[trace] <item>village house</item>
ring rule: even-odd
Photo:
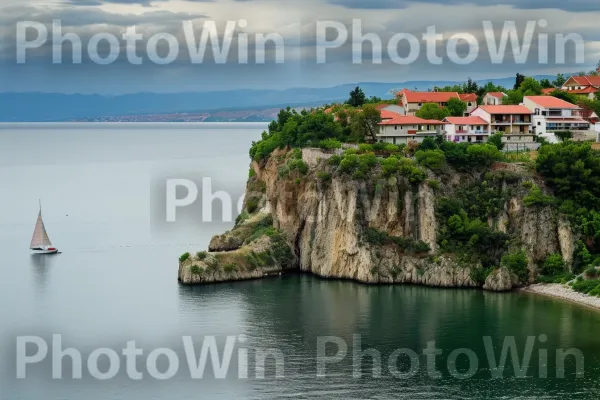
[[[465,94],[459,94],[459,99],[466,103],[467,107],[466,112],[467,116],[469,114],[476,109],[478,105],[477,100],[477,94],[473,93],[469,93]]]
[[[422,142],[425,137],[434,137],[442,134],[444,123],[440,121],[432,120],[427,120],[413,116],[402,116],[400,115],[394,118],[383,120],[379,125],[379,132],[377,135],[377,141],[396,144],[408,144],[409,141]]]
[[[460,143],[465,142],[471,143],[474,142],[486,142],[490,135],[489,128],[489,123],[480,117],[474,116],[469,116],[467,117],[448,117],[444,119],[445,127],[445,134],[446,140]]]
[[[460,99],[458,92],[417,92],[405,91],[402,96],[402,105],[407,116],[415,116],[416,113],[424,104],[431,103],[437,104],[441,107],[445,107],[448,105],[448,101],[452,98]]]
[[[533,112],[523,105],[483,105],[472,112],[470,116],[482,118],[488,125],[490,134],[500,133],[504,133],[503,141],[507,143],[512,143],[516,144],[525,143],[531,143],[535,142],[535,134],[531,133],[532,127],[532,118]]]
[[[507,96],[505,93],[501,92],[489,92],[484,96],[483,101],[483,105],[502,105],[503,99],[503,98]]]
[[[587,98],[591,100],[595,100],[596,93],[600,91],[600,76],[595,76],[592,75],[588,76],[573,76],[568,79],[562,87],[562,90],[568,91],[570,94]]]
[[[525,96],[523,104],[533,112],[533,133],[539,136],[545,137],[552,142],[558,142],[554,134],[557,131],[565,131],[590,130],[590,123],[583,119],[581,113],[582,109],[578,106],[561,99],[551,96]]]

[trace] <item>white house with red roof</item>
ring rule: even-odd
[[[581,114],[582,108],[566,101],[552,96],[525,96],[523,104],[533,112],[533,132],[541,136],[548,137],[552,142],[557,141],[554,132],[559,131],[563,131],[590,130],[590,123],[584,120]]]
[[[416,113],[424,104],[431,103],[437,104],[441,107],[446,107],[450,99],[453,98],[460,99],[458,92],[419,92],[405,91],[402,96],[402,105],[407,116],[415,116]]]
[[[377,141],[396,144],[408,144],[409,141],[422,142],[425,137],[434,137],[442,134],[444,123],[440,121],[432,120],[427,120],[413,116],[403,116],[399,115],[391,119],[386,119],[379,123],[379,132],[377,135]]]
[[[488,122],[477,116],[469,116],[467,117],[448,117],[444,119],[446,140],[456,142],[466,142],[470,143],[475,142],[486,142],[490,134]]]
[[[487,92],[483,99],[483,105],[502,105],[503,99],[507,96],[505,93],[501,92]]]
[[[482,105],[472,112],[470,116],[479,117],[488,123],[490,134],[501,133],[505,134],[502,141],[512,143],[533,143],[536,135],[531,132],[532,128],[532,118],[533,112],[528,108],[523,105]]]
[[[466,113],[468,114],[470,113],[477,108],[478,105],[477,100],[477,94],[473,93],[468,93],[464,94],[459,94],[459,99],[466,103],[467,107]]]
[[[595,76],[591,75],[589,76],[573,76],[568,79],[563,85],[562,89],[567,91],[572,94],[575,95],[586,97],[592,100],[595,99],[596,93],[600,91],[600,76]]]

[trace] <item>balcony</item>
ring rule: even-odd
[[[467,135],[489,135],[489,131],[485,130],[456,130],[456,134]]]

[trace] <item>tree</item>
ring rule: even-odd
[[[350,96],[346,103],[353,107],[360,107],[365,104],[366,100],[366,96],[360,87],[357,86],[355,89],[350,92]]]
[[[542,85],[538,81],[531,77],[526,77],[522,82],[519,89],[523,94],[525,96],[540,95],[542,92]]]
[[[368,137],[374,142],[377,140],[376,136],[378,132],[378,125],[381,121],[381,113],[374,104],[365,104],[361,112],[355,114],[352,123],[352,130],[355,136]]]
[[[449,112],[447,108],[441,107],[435,103],[425,103],[421,108],[421,109],[416,112],[416,116],[420,118],[432,120],[440,120],[440,121],[449,116]]]
[[[558,98],[559,98],[573,104],[577,104],[577,98],[566,91],[565,91],[557,89],[551,93],[551,96]]]
[[[511,90],[507,92],[506,91],[507,96],[503,98],[502,103],[504,105],[517,105],[523,102],[523,93],[519,90]]]
[[[565,75],[559,73],[556,78],[552,83],[555,87],[560,88],[563,86],[567,79],[563,76]]]
[[[448,101],[447,106],[448,112],[449,112],[451,116],[455,116],[459,117],[463,116],[467,109],[467,104],[461,100],[456,98],[452,98]]]
[[[497,133],[490,136],[487,143],[496,146],[499,151],[503,150],[504,146],[504,144],[502,140],[503,138],[503,133]]]
[[[564,142],[564,141],[572,139],[573,135],[571,131],[556,131],[555,134],[555,136],[559,138]]]
[[[515,82],[514,89],[516,90],[520,88],[522,83],[525,79],[525,76],[519,73],[517,73],[516,78],[516,84]]]
[[[542,88],[552,88],[554,87],[551,82],[547,79],[542,79],[540,82]]]

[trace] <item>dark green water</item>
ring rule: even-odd
[[[597,399],[600,392],[600,313],[572,304],[522,293],[496,294],[473,290],[438,289],[412,286],[367,286],[345,281],[327,281],[303,274],[263,280],[185,288],[177,283],[177,257],[184,252],[204,249],[212,235],[230,228],[231,222],[203,223],[192,216],[172,227],[159,222],[155,206],[165,194],[155,189],[156,181],[166,176],[189,178],[212,176],[218,188],[230,188],[240,196],[247,176],[249,143],[260,136],[260,129],[225,126],[188,129],[63,128],[5,129],[0,137],[0,287],[0,399],[46,400],[63,399],[107,400],[270,398],[295,397],[301,398],[512,399]],[[63,348],[72,347],[81,352],[84,364],[93,350],[105,347],[119,352],[132,340],[143,352],[136,365],[145,375],[140,381],[128,377],[123,357],[116,377],[102,381],[93,378],[85,367],[80,381],[71,379],[70,361],[63,361],[64,378],[52,380],[52,334],[62,334]],[[242,334],[246,343],[235,343],[231,366],[224,379],[216,379],[210,366],[202,380],[191,378],[181,337],[190,335],[198,351],[207,338],[213,336],[222,351],[227,337],[238,340]],[[510,356],[502,379],[493,379],[483,339],[489,336],[497,359],[504,340],[513,338],[522,357],[528,336],[535,342],[524,378],[517,378]],[[16,379],[17,336],[40,336],[51,346],[46,361],[28,367],[26,379]],[[64,252],[56,257],[31,257],[27,250],[36,216],[38,197],[44,200],[44,216],[51,238]],[[170,379],[159,381],[149,374],[145,364],[150,351],[170,347],[179,358],[179,372]],[[319,338],[328,337],[347,347],[347,356],[327,366],[323,377],[317,376]],[[452,350],[470,349],[479,363],[473,376],[465,380],[453,376]],[[558,378],[555,350],[577,348],[584,357],[584,376],[576,379],[574,358],[567,358],[564,379]],[[277,379],[274,359],[267,359],[264,379],[256,379],[256,350],[276,349],[283,357],[283,376]],[[362,350],[373,349],[381,360],[381,377],[374,377],[372,357],[365,356],[359,369],[353,359],[355,337],[360,337]],[[390,371],[389,359],[398,349],[410,349],[418,354],[413,375],[397,377],[393,372],[408,372],[410,358],[401,355]],[[435,370],[442,375],[438,378],[428,371],[427,359],[422,353],[431,341],[443,353],[436,357]],[[237,357],[247,347],[249,355],[248,379],[239,379]],[[459,374],[470,368],[466,355],[455,359]],[[548,361],[539,366],[539,353],[547,348]],[[338,347],[330,342],[324,355],[332,356]],[[164,358],[159,360],[160,372],[169,368]],[[540,377],[546,368],[547,378]]]

